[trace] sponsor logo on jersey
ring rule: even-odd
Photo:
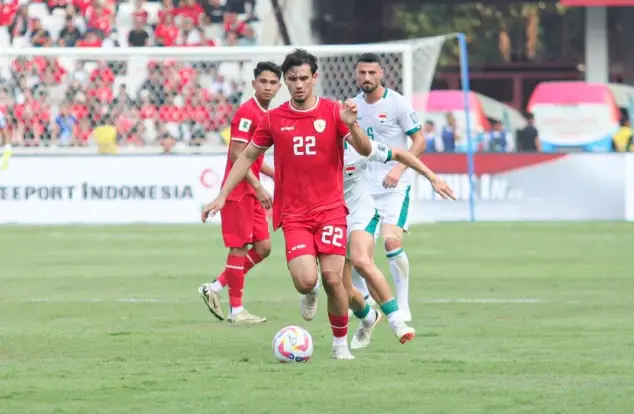
[[[354,175],[356,171],[356,166],[352,165],[347,165],[349,166],[345,166],[344,173],[345,171],[346,176],[350,177]]]
[[[386,121],[387,119],[387,113],[379,113],[378,116],[379,121],[382,123]]]
[[[314,121],[314,127],[316,131],[320,133],[324,131],[326,127],[326,121],[321,119],[318,119]]]

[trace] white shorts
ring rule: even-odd
[[[354,231],[362,230],[371,234],[376,237],[380,218],[376,209],[371,206],[365,206],[365,205],[358,208],[347,216],[347,231],[348,241],[350,234]]]
[[[410,205],[410,193],[411,187],[409,184],[404,190],[396,189],[390,190],[386,190],[383,192],[371,194],[374,200],[374,206],[377,210],[381,218],[381,223],[395,225],[407,232],[409,226],[408,213]]]

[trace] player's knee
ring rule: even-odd
[[[269,256],[271,252],[272,248],[271,239],[261,241],[257,242],[254,246],[256,253],[263,259]]]
[[[327,272],[322,272],[322,280],[324,289],[328,294],[333,293],[340,289],[344,288],[342,275],[340,273],[325,271]]]
[[[313,291],[317,283],[317,279],[315,278],[314,280],[304,279],[294,279],[294,282],[296,290],[301,294],[307,294]]]
[[[384,245],[387,252],[393,251],[399,249],[403,248],[402,238],[393,236],[389,237],[387,237],[386,236]]]
[[[246,256],[246,255],[248,251],[248,246],[245,245],[245,246],[238,248],[230,248],[229,250],[229,254],[236,256]]]
[[[373,265],[372,258],[368,256],[363,254],[355,255],[351,258],[352,266],[362,275],[367,274]]]

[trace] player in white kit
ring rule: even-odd
[[[372,331],[381,318],[381,314],[371,308],[363,293],[353,286],[352,277],[353,266],[367,283],[382,311],[387,317],[390,325],[401,343],[405,343],[414,338],[415,330],[407,325],[404,320],[407,316],[399,312],[399,307],[385,278],[374,262],[375,237],[379,223],[379,217],[365,177],[366,171],[373,163],[399,162],[416,171],[427,178],[436,192],[443,198],[455,198],[451,189],[417,158],[412,154],[399,149],[392,149],[386,145],[372,141],[372,153],[367,157],[359,154],[350,146],[346,145],[344,152],[344,196],[349,212],[347,219],[348,241],[348,253],[344,270],[344,284],[349,296],[350,306],[355,316],[361,320],[360,325],[353,337],[350,345],[351,349],[366,348],[369,344]]]
[[[358,122],[369,138],[395,149],[408,151],[417,158],[424,152],[425,142],[420,123],[409,100],[395,91],[384,87],[381,83],[384,73],[379,57],[371,53],[361,55],[356,65],[357,82],[363,92],[355,98],[358,110]],[[384,241],[384,245],[395,287],[398,304],[407,321],[411,321],[411,313],[409,303],[409,275],[410,267],[408,258],[403,248],[403,232],[408,230],[408,213],[410,202],[410,183],[406,173],[406,166],[392,161],[384,164],[372,163],[368,168],[366,176],[370,185],[370,191],[381,219],[380,234]],[[412,145],[408,147],[411,139]]]

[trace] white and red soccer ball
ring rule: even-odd
[[[297,326],[289,326],[280,330],[275,336],[273,340],[273,349],[275,357],[282,363],[299,363],[306,362],[311,358],[314,349],[313,344],[313,340],[309,332],[302,328]]]

